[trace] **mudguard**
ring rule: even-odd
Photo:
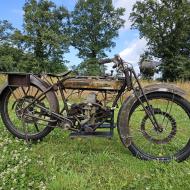
[[[177,95],[181,96],[185,98],[186,94],[187,95],[185,91],[172,84],[162,83],[158,83],[154,84],[146,86],[143,88],[146,94],[148,93],[157,92],[162,92],[175,93],[173,94]]]
[[[48,99],[50,102],[51,111],[53,111],[57,113],[59,113],[59,105],[57,97],[55,93],[52,88],[52,90],[46,93],[46,95]],[[30,84],[32,84],[36,86],[42,90],[44,93],[50,86],[50,85],[38,77],[36,76],[30,75]],[[0,99],[1,101],[1,96],[2,98],[4,92],[9,88],[9,86],[8,82],[5,82],[1,88],[0,91]]]
[[[5,82],[0,88],[0,100],[2,96],[2,95],[4,91],[8,86],[8,82]]]
[[[126,117],[128,118],[132,107],[133,105],[136,101],[137,100],[134,94],[133,94],[127,98],[122,105],[119,112],[118,117],[117,124],[118,132],[120,136],[122,143],[126,146],[130,146],[131,142],[130,137],[127,137],[126,134],[128,134],[128,128],[126,127],[126,123],[124,123],[124,119],[122,119]],[[147,94],[158,92],[162,92],[169,93],[185,98],[186,96],[186,92],[183,90],[175,86],[176,85],[162,83],[159,83],[155,84],[149,85],[143,88],[143,89],[146,95]],[[139,97],[143,96],[141,95],[143,94],[139,93]]]

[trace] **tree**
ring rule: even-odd
[[[11,24],[6,20],[0,20],[0,71],[11,71],[9,70],[13,68],[13,51],[10,51],[10,36],[11,36],[14,29]],[[12,48],[11,50],[13,50]]]
[[[8,41],[9,40],[12,33],[14,29],[12,26],[13,25],[6,20],[0,20],[0,42],[1,44]]]
[[[82,63],[82,67],[86,68],[88,74],[99,74],[101,70],[97,63],[97,59],[101,58],[106,57],[105,50],[109,50],[115,46],[113,39],[118,36],[118,30],[124,25],[124,21],[121,17],[124,13],[124,9],[122,8],[115,9],[112,4],[112,0],[79,0],[76,4],[74,10],[71,14],[71,26],[72,46],[79,50],[78,56],[84,59],[84,63]]]
[[[31,67],[31,63],[34,65],[36,65],[36,61],[33,55],[34,54],[27,53],[22,51],[22,50],[12,46],[12,44],[5,43],[1,45],[0,46],[0,71],[3,72],[17,71],[30,72],[32,71]]]
[[[95,62],[98,60],[90,59],[86,61],[85,61],[78,65],[76,69],[79,75],[89,75],[96,76],[101,74],[99,73],[104,73],[103,69],[102,71],[103,68],[97,63]]]
[[[24,16],[24,31],[22,32],[17,29],[14,29],[11,24],[7,21],[0,21],[0,71],[19,71],[34,72],[36,73],[44,71],[51,72],[56,72],[60,70],[62,71],[67,69],[64,63],[63,58],[64,53],[68,51],[70,41],[68,33],[68,18],[69,14],[67,10],[63,7],[58,7],[52,2],[48,0],[27,0],[23,8],[25,13]]]
[[[20,49],[18,44],[22,44],[22,42],[21,38],[15,38],[17,37],[19,33],[19,37],[21,36],[20,32],[17,29],[13,28],[12,24],[5,20],[1,21],[0,22],[0,71],[3,72],[18,71],[22,71],[31,72],[31,63],[34,64],[35,64],[35,59],[33,55],[25,52],[24,51],[21,47]]]
[[[158,1],[150,0],[146,0],[142,1],[137,1],[133,8],[133,12],[132,12],[130,17],[133,23],[131,27],[140,30],[140,37],[145,37],[148,42],[150,55],[161,59],[162,63],[160,67],[162,74],[163,79],[173,81],[179,78],[183,78],[190,79],[190,72],[186,72],[189,67],[190,47],[190,3],[186,0],[162,0]]]
[[[25,45],[25,49],[29,52],[33,54],[36,60],[35,71],[41,72],[42,71],[52,72],[60,70],[65,70],[66,68],[64,64],[63,57],[64,53],[68,52],[69,44],[70,41],[68,33],[68,17],[69,13],[63,6],[57,7],[52,1],[46,0],[27,0],[23,8],[25,13],[24,16],[24,34],[16,30],[15,36],[14,36],[18,43],[17,44],[20,48],[22,45],[22,41]]]

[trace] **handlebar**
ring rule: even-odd
[[[107,59],[100,60],[99,63],[100,64],[112,63],[113,62],[114,63],[113,68],[115,68],[124,63],[124,62],[120,56],[119,55],[115,55],[115,57],[110,59],[109,58]]]
[[[99,60],[99,64],[104,64],[113,62],[113,59],[108,59],[110,58],[107,59]]]

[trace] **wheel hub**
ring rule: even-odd
[[[144,117],[141,123],[141,131],[143,135],[147,140],[156,144],[166,144],[172,140],[176,134],[177,130],[176,122],[175,120],[170,114],[157,109],[154,110],[154,115],[159,117],[162,118],[161,121],[158,122],[159,128],[160,129],[156,129],[154,126],[152,129],[156,135],[152,136],[151,132],[147,132],[146,122],[147,123],[149,119],[149,116],[147,115]],[[163,125],[165,121],[166,125],[166,126]],[[167,131],[169,128],[169,134]],[[170,126],[167,125],[171,124],[170,125]],[[166,133],[166,134],[163,133],[167,132]]]
[[[31,96],[27,96],[23,97],[21,99],[17,100],[15,110],[15,112],[17,116],[20,120],[22,120],[27,123],[34,123],[38,121],[38,119],[30,116],[28,115],[34,115],[36,111],[35,108],[35,104],[33,104],[26,109],[25,108],[28,104],[35,100],[35,98]],[[38,104],[40,103],[39,101]]]

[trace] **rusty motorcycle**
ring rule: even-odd
[[[141,159],[148,160],[171,161],[169,160],[184,161],[190,154],[190,124],[189,120],[190,114],[190,103],[186,100],[184,91],[171,84],[163,83],[148,85],[143,88],[135,71],[131,64],[124,61],[118,54],[115,58],[101,60],[99,64],[113,63],[117,74],[100,77],[86,76],[73,76],[70,71],[59,74],[42,74],[40,75],[28,73],[5,73],[8,77],[7,81],[1,89],[0,94],[0,107],[2,119],[8,131],[18,138],[33,141],[40,140],[50,133],[53,129],[58,128],[71,131],[70,138],[81,137],[113,137],[114,130],[117,126],[119,136],[123,145],[130,150],[133,155]],[[114,113],[119,108],[116,124],[114,121]],[[126,92],[132,92],[130,96],[126,96]],[[75,98],[70,97],[75,96]]]

